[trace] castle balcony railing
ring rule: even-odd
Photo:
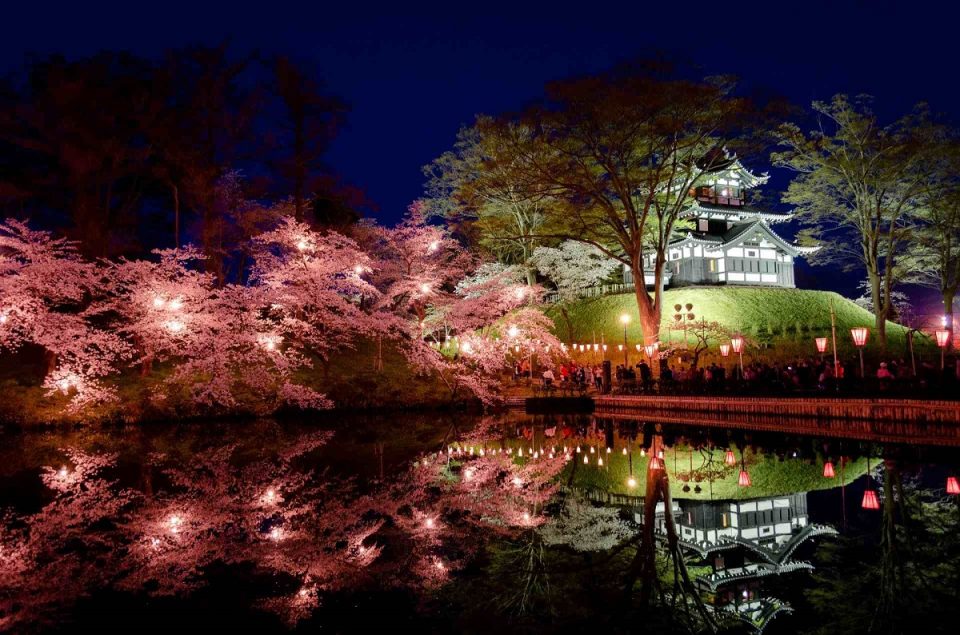
[[[729,197],[705,195],[699,195],[695,198],[699,201],[712,204],[736,207],[741,207],[745,205],[745,199],[738,197]]]

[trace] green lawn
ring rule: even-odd
[[[792,289],[776,289],[728,287],[686,287],[666,291],[664,297],[663,325],[659,335],[662,342],[683,340],[683,331],[667,328],[673,321],[674,305],[691,303],[696,319],[718,322],[731,331],[739,331],[757,344],[766,356],[773,351],[785,357],[815,353],[813,338],[830,335],[830,304],[832,300],[836,311],[838,350],[845,357],[856,353],[850,338],[850,328],[856,326],[871,327],[871,336],[866,349],[867,355],[876,350],[873,315],[851,301],[833,292]],[[551,307],[548,311],[556,326],[556,333],[563,341],[583,343],[604,341],[614,347],[623,341],[623,328],[618,318],[624,313],[632,316],[626,332],[630,347],[643,340],[635,297],[632,293],[591,298]],[[907,355],[905,328],[888,321],[887,331],[889,352],[893,355]],[[917,338],[916,347],[928,355],[935,354],[935,345]]]

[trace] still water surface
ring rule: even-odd
[[[9,434],[0,437],[0,629],[11,632],[145,631],[342,632],[395,629],[425,632],[532,632],[606,631],[819,633],[912,632],[954,632],[960,616],[960,505],[945,487],[960,465],[956,448],[819,438],[789,432],[761,432],[588,415],[536,416],[515,413],[495,416],[412,415],[339,417],[297,423],[266,421]]]

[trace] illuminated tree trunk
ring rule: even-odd
[[[634,281],[634,288],[645,344],[652,344],[658,340],[662,313],[661,298],[660,290],[662,286],[662,265],[657,265],[657,269],[654,274],[655,290],[653,298],[646,290],[645,281],[645,272],[636,260],[631,268]]]

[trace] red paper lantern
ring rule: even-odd
[[[744,342],[743,336],[736,335],[731,338],[731,343],[734,353],[740,354],[743,348]]]
[[[943,348],[948,347],[950,340],[950,331],[946,329],[938,329],[935,333],[938,347]]]
[[[824,464],[823,475],[826,478],[834,478],[835,474],[834,467],[831,461],[828,461]]]
[[[954,495],[960,495],[960,484],[955,476],[951,476],[947,478],[946,485],[946,490],[947,494]]]
[[[863,347],[867,340],[869,333],[869,329],[866,327],[855,327],[851,329],[851,335],[857,347]]]
[[[720,352],[722,356],[722,357],[726,357],[729,355],[730,351],[730,345],[728,344],[721,344],[719,348],[720,348]]]
[[[731,466],[736,465],[736,460],[733,451],[728,449],[726,452],[725,459],[724,461],[726,465]]]
[[[658,470],[662,469],[662,462],[657,456],[653,456],[650,460],[649,465],[650,470]]]
[[[827,346],[827,337],[815,337],[815,342],[818,353],[825,353]]]
[[[741,469],[738,480],[738,485],[742,487],[747,487],[751,486],[752,482],[749,473],[745,469]]]
[[[863,509],[870,510],[878,510],[880,506],[876,490],[867,488],[865,491],[863,496],[861,505]]]

